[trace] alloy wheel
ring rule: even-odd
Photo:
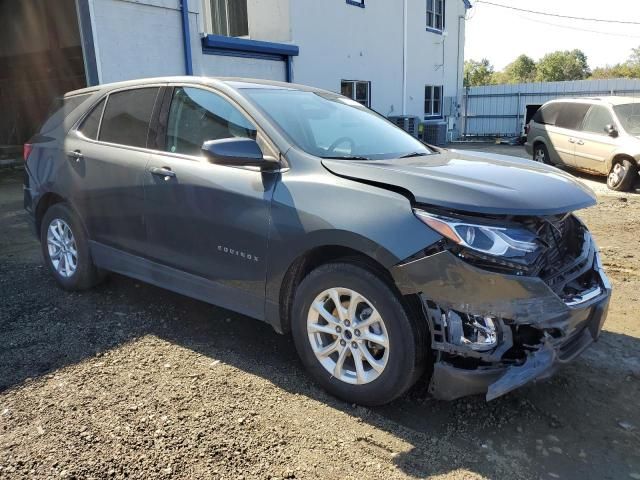
[[[616,163],[610,172],[608,178],[608,183],[610,187],[615,187],[622,181],[626,174],[626,170],[621,163]]]
[[[389,354],[389,338],[384,321],[370,301],[356,291],[344,288],[331,288],[319,294],[312,303],[308,313],[307,324],[308,339],[316,358],[324,368],[336,378],[346,383],[359,385],[369,383],[377,379],[383,372],[388,362]]]
[[[537,148],[535,152],[534,159],[537,162],[542,163],[546,163],[546,154],[543,148]]]
[[[69,225],[63,219],[55,218],[50,222],[47,232],[47,246],[52,265],[56,272],[61,276],[67,278],[71,277],[76,272],[78,265],[78,252],[75,238]]]

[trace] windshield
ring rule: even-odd
[[[333,94],[281,89],[243,89],[242,93],[252,100],[289,138],[298,147],[308,153],[322,158],[361,159],[387,159],[410,155],[415,156],[433,153],[422,143],[381,116],[348,98]]]
[[[640,135],[640,102],[638,103],[633,103],[614,106],[614,110],[625,131],[632,135]]]

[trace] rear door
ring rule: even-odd
[[[161,87],[144,87],[113,92],[99,102],[82,122],[77,130],[71,132],[64,144],[68,159],[74,171],[73,202],[84,220],[91,240],[122,250],[138,254],[145,251],[146,231],[143,220],[144,206],[144,192],[143,188],[145,168],[151,156],[147,147],[151,117]]]
[[[602,105],[593,105],[585,117],[580,135],[576,136],[575,162],[574,167],[605,174],[608,173],[606,167],[607,161],[613,154],[617,147],[618,139],[610,136],[606,130],[607,125],[616,125],[612,115],[608,108]]]
[[[574,164],[576,140],[576,136],[586,113],[590,107],[588,104],[563,102],[556,103],[558,110],[554,125],[548,127],[549,137],[551,146],[560,162],[570,166]]]
[[[239,106],[221,94],[207,89],[187,86],[176,86],[171,96],[169,91],[162,109],[159,131],[165,131],[158,148],[166,151],[153,154],[145,174],[145,216],[148,240],[147,256],[158,263],[198,277],[204,281],[182,276],[184,285],[191,284],[207,293],[198,296],[207,301],[259,318],[264,316],[267,241],[272,193],[279,174],[259,172],[255,169],[224,166],[211,164],[202,156],[201,147],[204,141],[235,137],[256,138],[265,154],[274,154],[270,145]]]

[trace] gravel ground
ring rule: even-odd
[[[383,408],[369,409],[338,401],[317,388],[305,375],[289,338],[277,335],[265,324],[115,274],[92,292],[68,293],[60,290],[42,268],[38,244],[28,230],[22,209],[21,172],[0,170],[0,478],[326,478],[559,479],[640,479],[640,327],[637,313],[640,308],[640,196],[600,195],[600,204],[582,214],[596,236],[616,291],[601,341],[547,382],[522,389],[488,404],[478,397],[446,403],[428,397],[423,382],[405,397]]]

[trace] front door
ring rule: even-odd
[[[151,155],[146,149],[151,116],[158,96],[159,87],[132,89],[111,93],[106,100],[99,102],[84,120],[77,131],[71,132],[65,141],[64,149],[74,172],[73,179],[74,183],[72,203],[79,211],[86,225],[90,239],[111,247],[137,254],[145,251],[146,232],[143,219],[144,207],[144,192],[143,188],[145,169]]]
[[[615,125],[612,115],[606,107],[599,105],[594,105],[587,114],[585,118],[581,133],[576,139],[575,161],[574,166],[578,168],[587,170],[603,174],[607,174],[607,160],[611,158],[617,147],[618,140],[607,133],[606,127],[609,125]]]
[[[207,301],[259,318],[264,317],[264,303],[268,230],[271,200],[277,174],[211,164],[201,155],[203,141],[236,137],[257,138],[257,129],[231,101],[213,91],[189,87],[175,87],[166,116],[166,132],[163,146],[167,153],[152,154],[145,176],[145,217],[149,246],[146,256],[155,262],[178,271],[177,277],[188,274],[187,281],[206,282]]]

